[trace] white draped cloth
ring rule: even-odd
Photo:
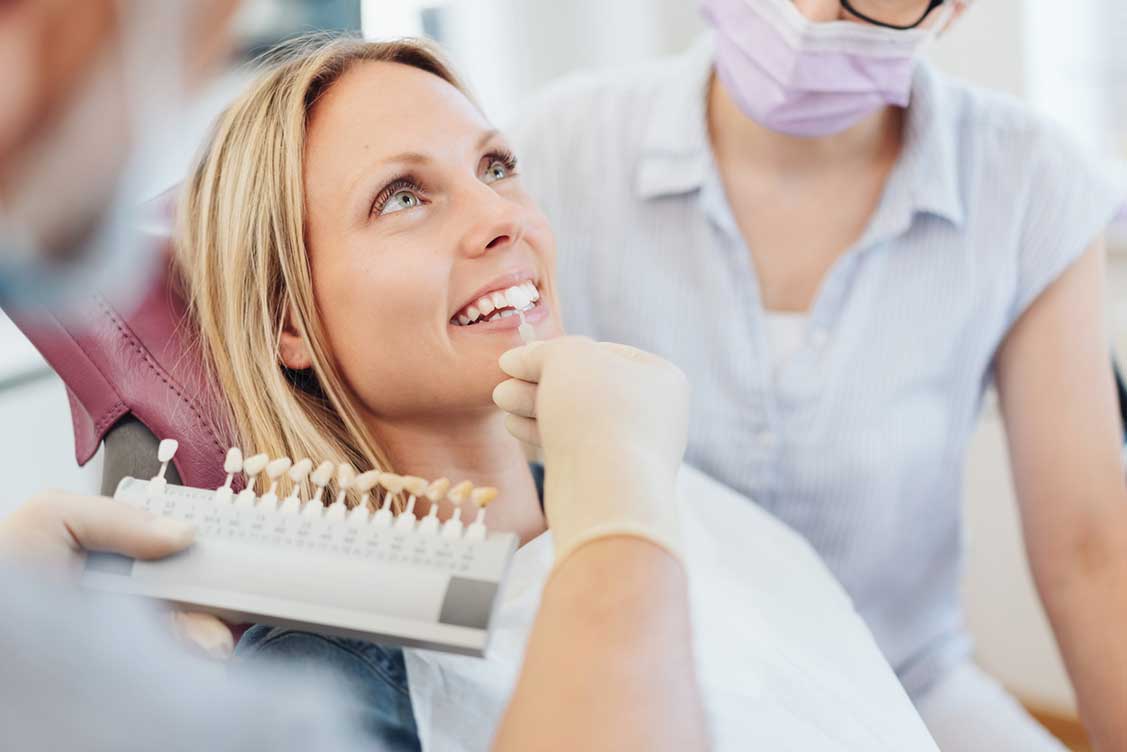
[[[807,542],[746,498],[686,465],[680,472],[678,484],[689,578],[695,658],[715,750],[794,752],[938,750],[917,713],[846,594]],[[498,608],[488,658],[482,659],[414,649],[405,650],[411,697],[423,750],[430,752],[477,752],[487,750],[516,680],[542,588],[553,561],[549,532],[519,549]]]

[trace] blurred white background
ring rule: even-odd
[[[530,93],[555,77],[577,69],[620,65],[683,50],[702,29],[694,0],[402,0],[337,0],[312,4],[290,0],[250,0],[239,16],[238,27],[244,58],[291,32],[312,26],[360,27],[368,37],[429,34],[444,42],[495,121],[504,123]],[[1062,123],[1104,160],[1127,164],[1127,6],[1120,0],[979,0],[929,54],[937,65],[972,82],[1013,93]],[[982,662],[1024,697],[1051,708],[1071,709],[1073,700],[1028,577],[1021,548],[998,418],[989,409],[975,443],[968,474],[969,554],[966,599]],[[76,469],[64,389],[13,327],[0,316],[0,449],[5,485],[0,511],[46,485],[87,491],[97,487],[98,460],[85,470]],[[152,172],[154,194],[179,180],[210,120],[238,88],[246,74],[236,67],[196,103],[180,137],[180,148]],[[1127,350],[1127,255],[1113,254],[1111,314],[1119,353]]]

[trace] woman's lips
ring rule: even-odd
[[[490,321],[478,323],[466,326],[461,326],[451,323],[448,327],[461,333],[491,333],[507,331],[516,331],[521,323],[521,315],[514,314],[496,318]],[[534,325],[546,319],[548,315],[548,309],[542,296],[532,307],[524,312],[524,318],[527,323]]]

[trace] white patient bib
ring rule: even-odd
[[[803,539],[743,497],[685,465],[677,482],[684,526],[691,597],[695,659],[715,750],[769,749],[775,752],[938,750],[843,590]],[[404,648],[412,702],[422,747],[427,752],[486,752],[513,688],[553,554],[550,534],[542,535],[519,549],[497,613],[488,658],[482,659]]]

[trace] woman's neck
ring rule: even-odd
[[[505,429],[503,413],[493,407],[456,416],[388,421],[372,419],[368,423],[377,441],[387,452],[396,473],[419,476],[431,480],[447,476],[454,484],[467,479],[476,487],[493,486],[500,492],[487,511],[489,528],[517,533],[523,543],[540,534],[546,527],[534,481],[522,447]],[[429,501],[418,499],[415,514],[425,514],[429,509]],[[445,520],[451,513],[450,504],[440,505],[439,517]],[[471,517],[474,513],[468,503],[463,510],[463,518]]]
[[[781,172],[793,177],[800,177],[804,174],[816,175],[831,169],[853,169],[881,163],[899,153],[902,141],[903,109],[895,107],[884,107],[842,132],[824,137],[798,137],[772,131],[746,116],[732,98],[719,78],[713,73],[707,96],[707,117],[710,141],[717,160],[721,165],[736,166],[746,165],[754,169]]]

